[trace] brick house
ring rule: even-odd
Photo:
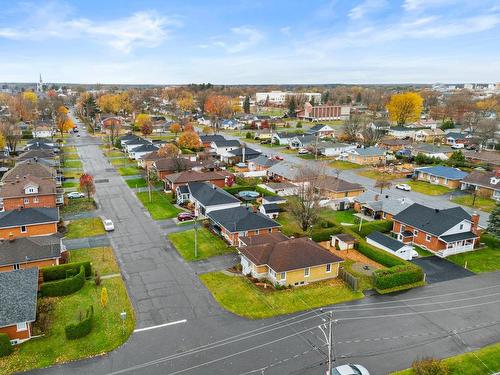
[[[352,183],[333,176],[325,175],[321,180],[320,187],[322,194],[326,198],[332,199],[351,198],[356,197],[363,193],[366,189],[361,185],[356,183]]]
[[[295,286],[306,285],[312,282],[335,278],[338,276],[339,266],[343,259],[333,254],[310,239],[304,238],[295,238],[277,241],[273,237],[266,243],[239,247],[240,259],[243,274],[250,274],[254,277],[261,279],[268,279],[276,285],[281,285],[286,286],[291,285]]]
[[[2,183],[15,182],[24,176],[31,176],[46,180],[53,180],[57,183],[57,173],[55,169],[47,166],[35,160],[30,159],[18,163],[11,169],[4,174],[1,180]]]
[[[468,175],[462,179],[461,184],[461,190],[475,190],[477,195],[481,197],[488,197],[500,202],[500,170],[494,171],[473,171]]]
[[[56,187],[56,183],[52,180],[39,178],[34,176],[26,175],[21,178],[4,184],[0,188],[0,203],[1,209],[6,211],[15,210],[19,208],[26,208],[43,207],[50,208],[64,203],[64,198]]]
[[[271,219],[259,212],[254,212],[252,208],[241,206],[230,208],[221,210],[211,211],[207,215],[211,222],[212,229],[219,234],[232,245],[238,245],[238,237],[246,237],[257,236],[280,231],[281,224]]]
[[[205,216],[212,211],[236,207],[241,206],[241,201],[221,188],[211,184],[203,182],[190,182],[185,185],[178,186],[176,190],[176,197],[179,204],[189,200],[194,204],[194,211],[196,215]]]
[[[180,157],[163,157],[153,162],[151,169],[153,173],[155,173],[159,180],[164,180],[169,175],[182,172],[187,170],[191,170],[193,163],[189,159]]]
[[[0,272],[0,333],[6,334],[9,338],[12,344],[19,344],[32,338],[32,324],[36,320],[37,298],[39,272],[38,268],[30,268],[23,270],[18,270],[10,272]]]
[[[366,148],[358,148],[350,150],[345,153],[341,154],[340,159],[346,161],[357,164],[364,165],[374,165],[385,164],[386,160],[386,151],[380,148],[376,147],[368,147]]]
[[[28,208],[26,209],[22,209],[0,212],[0,240],[4,240],[14,238],[52,235],[57,233],[57,225],[59,221],[59,208]]]
[[[165,191],[170,191],[170,190],[175,192],[178,186],[185,185],[190,182],[206,182],[221,188],[226,185],[227,178],[233,174],[223,171],[210,171],[206,172],[190,171],[184,171],[177,173],[169,174],[163,179],[165,187]]]
[[[464,172],[457,168],[447,167],[437,165],[439,166],[425,167],[416,169],[415,173],[417,180],[428,182],[431,184],[443,186],[452,189],[458,188],[461,184],[461,180],[465,178],[468,174]]]
[[[457,207],[441,210],[428,207],[415,203],[393,217],[393,233],[398,240],[406,244],[411,243],[417,245],[426,249],[441,257],[445,257],[451,255],[468,251],[472,251],[479,242],[480,231],[478,226],[479,220],[479,214],[469,215],[462,207]]]
[[[39,268],[51,266],[59,264],[62,254],[66,250],[62,242],[62,236],[57,234],[49,236],[40,236],[20,238],[13,238],[8,240],[0,241],[0,272],[6,272],[21,269],[25,269],[35,267]]]
[[[350,118],[350,113],[351,107],[349,106],[330,105],[328,104],[312,106],[308,101],[304,105],[304,109],[297,111],[297,118],[306,120],[315,121],[342,120],[346,120]]]

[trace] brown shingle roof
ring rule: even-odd
[[[24,152],[18,156],[17,160],[20,161],[37,158],[40,159],[53,159],[57,156],[56,155],[53,151],[49,150],[35,149],[36,150],[31,150]]]
[[[363,186],[359,184],[355,183],[351,183],[347,181],[331,176],[323,176],[321,183],[321,188],[324,190],[334,192],[362,191],[365,190]]]
[[[178,183],[199,182],[217,180],[223,180],[227,177],[221,173],[215,172],[208,172],[186,171],[182,171],[184,172],[175,173],[167,176],[166,179],[173,183],[180,184]]]
[[[174,172],[191,168],[192,164],[190,160],[183,158],[161,158],[155,161],[155,168],[159,171],[165,171]]]
[[[8,198],[29,196],[32,194],[25,194],[25,188],[29,185],[33,185],[38,187],[38,191],[35,195],[39,196],[42,195],[51,195],[56,194],[56,185],[53,180],[43,179],[33,176],[28,175],[20,178],[20,179],[6,183],[0,187],[0,197],[4,198]]]
[[[495,190],[500,190],[500,182],[491,183],[500,180],[500,174],[495,171],[488,172],[486,171],[473,171],[461,181],[476,185],[480,185],[480,186]]]
[[[333,263],[343,262],[343,259],[331,253],[313,241],[306,238],[296,238],[274,243],[269,243],[260,245],[239,247],[240,252],[252,262],[257,265],[267,265],[277,272],[281,272]]]
[[[17,163],[10,171],[6,172],[2,178],[2,182],[6,182],[15,181],[18,177],[20,178],[28,175],[44,179],[52,179],[54,176],[52,169],[39,163],[29,160]]]
[[[280,232],[275,232],[267,234],[257,236],[243,237],[239,237],[239,240],[247,246],[251,246],[260,245],[268,243],[275,243],[287,240],[289,239],[287,236]]]

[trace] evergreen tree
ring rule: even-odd
[[[311,97],[310,104],[313,106],[315,106],[315,98],[313,97]]]
[[[297,106],[296,101],[294,96],[291,96],[288,105],[288,112],[290,117],[294,117],[296,116],[296,112]]]
[[[322,103],[325,104],[329,101],[330,97],[330,92],[328,91],[324,91],[326,92],[323,92],[321,100]]]
[[[356,103],[361,103],[362,99],[361,94],[359,91],[356,96]]]
[[[248,96],[246,96],[243,103],[243,109],[244,113],[250,113],[250,97]]]
[[[489,219],[487,230],[488,232],[497,237],[500,238],[500,203],[497,203],[495,207],[490,214]]]

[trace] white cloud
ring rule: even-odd
[[[232,28],[230,35],[214,37],[210,38],[211,42],[208,44],[216,47],[222,48],[229,53],[237,53],[251,48],[259,44],[264,38],[264,34],[257,29],[246,26]],[[206,49],[207,44],[203,43],[199,46]]]
[[[367,14],[374,11],[384,8],[388,3],[384,0],[365,0],[358,5],[354,7],[349,11],[348,16],[353,20],[357,20],[363,18]]]
[[[412,11],[421,10],[432,7],[437,7],[450,4],[455,3],[458,1],[456,0],[405,0],[403,4],[403,8],[408,11]]]
[[[285,35],[290,35],[291,28],[290,26],[286,26],[281,28],[280,27],[280,32]]]

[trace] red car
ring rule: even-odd
[[[279,155],[275,155],[274,158],[276,160],[283,160],[283,157]]]
[[[183,213],[179,213],[177,217],[178,221],[182,222],[183,221],[187,221],[196,219],[194,213],[190,212],[181,212]]]

